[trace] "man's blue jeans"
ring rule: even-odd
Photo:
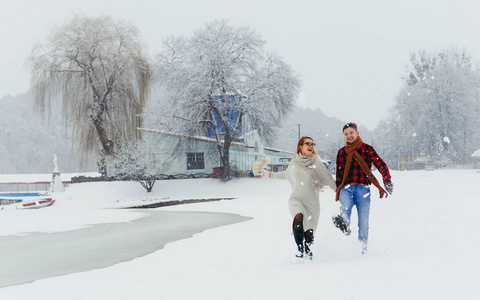
[[[340,215],[350,227],[350,219],[352,211],[353,206],[356,206],[358,215],[358,238],[362,244],[366,245],[368,241],[369,222],[370,200],[370,186],[361,184],[355,185],[346,184],[341,190],[339,196],[339,200],[341,204]]]

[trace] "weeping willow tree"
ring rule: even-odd
[[[31,72],[31,82],[37,109],[44,112],[59,95],[62,100],[63,117],[72,123],[72,128],[80,143],[80,151],[86,159],[90,150],[103,150],[108,160],[114,155],[116,146],[136,139],[137,116],[141,113],[148,96],[151,76],[150,67],[139,38],[138,30],[133,26],[121,21],[116,21],[109,17],[95,17],[75,16],[63,26],[55,28],[45,42],[34,46],[29,61]]]

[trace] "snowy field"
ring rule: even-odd
[[[32,283],[7,287],[0,290],[0,299],[480,299],[480,240],[477,232],[480,203],[476,187],[480,182],[480,174],[475,170],[437,170],[431,171],[391,172],[395,187],[394,194],[386,199],[378,199],[378,193],[372,188],[369,252],[363,256],[356,237],[357,229],[354,224],[352,236],[345,237],[331,222],[331,216],[338,211],[339,204],[334,201],[334,191],[328,190],[321,194],[321,217],[313,249],[314,261],[300,261],[293,258],[295,246],[291,232],[292,219],[288,211],[287,201],[291,189],[287,181],[264,179],[242,179],[224,183],[211,179],[157,181],[152,193],[147,194],[140,184],[132,182],[118,182],[75,184],[56,196],[58,201],[53,206],[37,210],[19,210],[5,209],[0,211],[0,236],[20,234],[36,231],[56,232],[74,230],[100,223],[128,222],[146,215],[141,211],[115,209],[123,205],[166,199],[230,198],[235,196],[235,200],[180,205],[154,209],[164,211],[184,211],[233,213],[254,218],[248,221],[207,230],[192,237],[167,244],[164,248],[151,254],[105,268],[39,280]],[[356,222],[355,210],[351,224]],[[0,263],[9,257],[0,257]]]

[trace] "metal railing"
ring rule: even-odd
[[[6,183],[0,183],[0,194],[10,194],[31,193],[41,193],[48,192],[50,187],[50,182],[10,182]],[[68,186],[72,182],[68,181],[62,181],[64,188]]]

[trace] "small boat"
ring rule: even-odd
[[[20,209],[41,208],[46,207],[51,205],[56,201],[52,198],[47,196],[38,196],[36,197],[0,197],[0,210],[6,208],[10,209],[13,208]]]
[[[46,197],[41,197],[34,199],[30,199],[20,202],[16,204],[17,209],[33,209],[46,207],[51,205],[56,201],[52,198]]]

